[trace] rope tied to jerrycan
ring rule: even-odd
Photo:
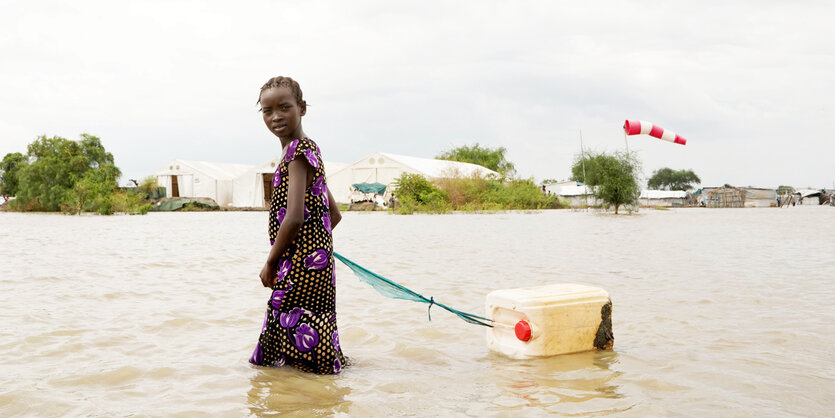
[[[493,327],[493,320],[484,317],[464,312],[450,307],[434,300],[434,297],[428,298],[391,280],[384,277],[365,268],[336,252],[333,252],[333,256],[352,270],[359,280],[368,284],[374,288],[377,292],[386,297],[430,304],[427,311],[430,322],[431,320],[431,308],[434,304],[452,313],[468,323],[478,325],[489,327]]]

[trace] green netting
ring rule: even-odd
[[[370,285],[382,295],[391,298],[407,300],[418,302],[426,303],[430,305],[428,309],[431,309],[432,305],[436,305],[454,314],[468,323],[490,327],[493,326],[490,319],[467,313],[454,309],[435,301],[433,297],[427,298],[382,276],[370,271],[339,254],[334,251],[333,256],[342,262],[351,269],[360,280]],[[431,313],[429,319],[431,322]]]
[[[363,193],[371,193],[384,194],[386,189],[386,185],[379,183],[357,183],[352,185],[355,189]]]

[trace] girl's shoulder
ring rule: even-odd
[[[321,164],[320,157],[320,152],[317,144],[311,138],[301,138],[293,141],[287,146],[282,163],[286,164],[297,158],[305,158],[313,168],[319,168]]]

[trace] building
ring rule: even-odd
[[[687,206],[687,192],[683,191],[649,190],[642,190],[639,199],[639,205],[647,207],[663,206],[664,207],[683,207]]]
[[[745,191],[745,201],[744,203],[745,207],[777,207],[777,194],[776,189],[760,188],[747,187],[742,189]]]
[[[563,201],[567,201],[569,206],[573,208],[595,206],[600,203],[593,195],[592,189],[581,182],[573,181],[560,181],[562,182],[553,183],[545,186],[545,192],[557,195]]]

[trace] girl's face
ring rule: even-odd
[[[298,104],[290,88],[283,86],[269,88],[261,92],[260,101],[263,119],[267,127],[270,131],[281,139],[288,140],[292,140],[300,138],[303,134],[301,123],[301,118],[306,112],[306,106]]]

